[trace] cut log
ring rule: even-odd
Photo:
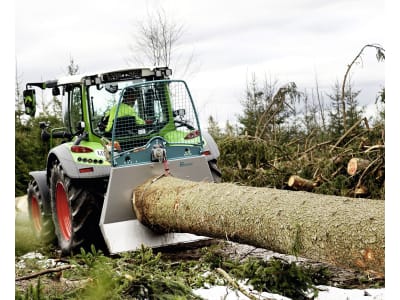
[[[366,186],[362,185],[357,185],[359,186],[356,186],[354,190],[354,194],[359,197],[362,196],[366,196],[368,193],[368,188]]]
[[[318,187],[318,183],[307,179],[301,178],[300,176],[296,175],[291,175],[288,181],[288,186],[296,190],[305,191],[312,191],[317,185]]]
[[[347,169],[347,173],[352,176],[353,176],[357,173],[364,170],[369,166],[371,162],[369,160],[358,158],[353,158],[348,162]]]
[[[230,183],[217,183],[193,182],[166,176],[154,182],[149,181],[135,189],[133,197],[133,206],[138,220],[148,227],[158,232],[185,232],[215,238],[226,239],[259,247],[286,254],[292,254],[350,269],[367,270],[384,274],[384,257],[385,249],[384,226],[384,200],[357,199],[267,188],[241,186]]]

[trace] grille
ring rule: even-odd
[[[164,138],[168,144],[179,145],[199,145],[200,143],[198,119],[190,94],[185,83],[181,81],[162,80],[160,81],[146,82],[126,87],[123,91],[117,107],[114,113],[112,135],[113,142],[118,142],[122,151],[128,151],[145,145],[153,136],[160,136]]]

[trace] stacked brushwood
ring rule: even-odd
[[[256,187],[271,187],[282,189],[299,190],[323,194],[351,197],[359,197],[373,199],[384,199],[385,173],[385,156],[384,133],[383,125],[370,128],[366,119],[362,118],[338,138],[321,139],[316,132],[293,139],[289,142],[267,140],[245,135],[236,137],[229,137],[219,140],[221,155],[219,163],[223,176],[223,182],[233,182]]]

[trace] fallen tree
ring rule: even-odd
[[[384,227],[384,200],[359,199],[283,190],[242,186],[229,183],[216,184],[203,182],[193,182],[179,179],[169,176],[156,180],[150,180],[135,189],[133,197],[133,207],[138,220],[153,230],[160,232],[186,232],[216,238],[226,239],[272,250],[280,253],[291,254],[348,268],[384,274],[384,254],[385,250]]]

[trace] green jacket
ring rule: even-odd
[[[124,103],[121,103],[118,112],[118,117],[129,116],[134,116],[136,119],[136,124],[142,125],[145,124],[144,120],[139,117],[133,107]],[[118,105],[114,105],[105,115],[104,118],[106,121],[108,117],[107,125],[105,129],[106,132],[110,132],[112,129],[114,119],[116,114],[117,106]]]

